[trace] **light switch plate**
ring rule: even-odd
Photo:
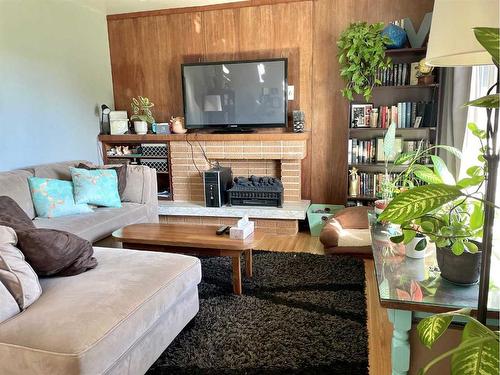
[[[288,88],[287,96],[289,101],[294,100],[294,87],[293,85],[289,85]]]

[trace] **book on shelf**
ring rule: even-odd
[[[348,164],[368,164],[377,163],[377,139],[364,140],[360,140],[356,138],[350,138],[348,141]],[[409,152],[416,151],[418,148],[420,143],[422,143],[422,147],[426,148],[430,146],[430,140],[403,140],[401,148],[403,152]],[[421,160],[420,163],[428,164],[429,160]],[[378,160],[378,162],[383,162],[383,160]]]
[[[437,119],[437,106],[435,102],[408,102],[400,102],[393,105],[384,105],[374,109],[376,114],[373,118],[375,120],[373,124],[371,124],[371,128],[388,128],[392,121],[395,123],[397,128],[408,128],[431,127],[435,127]]]
[[[381,195],[382,191],[382,184],[384,177],[384,173],[373,173],[359,172],[357,177],[358,181],[358,195],[349,197],[354,199],[358,196],[365,197],[372,197],[374,198]],[[398,174],[392,173],[388,175],[391,180],[395,180]]]

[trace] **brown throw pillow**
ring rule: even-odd
[[[125,164],[118,166],[98,166],[81,163],[76,167],[88,170],[107,169],[113,169],[116,171],[118,180],[118,189],[120,200],[123,200],[123,194],[125,190],[127,181],[127,165]]]
[[[6,226],[12,228],[16,231],[17,229],[26,228],[33,228],[35,227],[32,221],[29,217],[19,205],[11,198],[7,196],[0,196],[0,225]]]
[[[93,256],[93,248],[90,242],[70,233],[53,229],[37,228],[25,228],[16,231],[18,238],[18,246],[23,253],[27,261],[39,276],[70,276],[82,273],[97,266],[97,261]]]

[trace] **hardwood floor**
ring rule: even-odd
[[[368,329],[369,361],[369,365],[370,375],[386,375],[391,373],[391,354],[390,356],[392,327],[388,319],[386,309],[380,307],[378,299],[378,294],[374,271],[374,265],[372,260],[365,260],[366,290],[366,295],[368,318],[367,325]],[[275,235],[265,235],[258,249],[264,250],[290,252],[306,252],[314,254],[324,254],[323,246],[319,240],[319,237],[313,237],[307,232],[300,232],[296,235],[281,236]],[[118,245],[109,237],[95,244],[98,246],[105,246],[112,247]]]

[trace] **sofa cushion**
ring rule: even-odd
[[[69,181],[36,177],[30,177],[28,180],[36,212],[38,217],[45,217],[50,218],[92,212],[92,209],[86,204],[75,204],[73,183]]]
[[[112,169],[104,169],[90,170],[78,168],[70,168],[72,179],[74,186],[74,195],[76,203],[85,203],[100,206],[117,208],[121,207],[121,202],[118,187],[118,179],[116,171]]]
[[[35,227],[32,220],[14,199],[8,196],[0,196],[0,225],[1,225],[13,228],[15,231],[19,229],[26,228],[33,228]]]
[[[81,163],[76,167],[78,168],[90,170],[105,169],[113,169],[117,173],[118,181],[118,188],[120,199],[123,199],[123,194],[126,186],[127,180],[127,164],[115,165],[96,166],[90,163]]]
[[[20,312],[20,308],[14,298],[3,283],[0,280],[0,323],[14,316]]]
[[[75,161],[69,161],[39,165],[31,167],[25,168],[25,170],[30,171],[34,177],[49,178],[63,180],[71,181],[70,167],[74,167],[80,163],[86,163],[86,161],[80,160]]]
[[[48,218],[36,218],[33,222],[36,227],[58,229],[73,233],[92,242],[95,242],[108,236],[113,231],[130,224],[148,222],[146,205],[135,203],[122,203],[122,208],[96,208],[92,214],[86,214],[74,215],[58,218],[46,219]]]
[[[18,247],[21,249],[27,260],[39,276],[51,276],[55,275],[64,276],[70,276],[79,274],[97,266],[97,262],[93,255],[93,249],[90,242],[71,233],[55,229],[37,228],[17,229],[16,232],[18,239]]]
[[[9,196],[19,205],[31,220],[35,217],[35,210],[32,201],[28,183],[28,178],[34,175],[26,170],[19,170],[17,171],[4,172],[0,173],[0,196]]]
[[[69,278],[41,279],[44,292],[38,301],[27,310],[0,325],[0,373],[9,373],[5,367],[12,363],[23,364],[27,372],[35,374],[55,373],[60,374],[102,374],[109,368],[153,327],[159,319],[181,299],[186,291],[190,290],[200,282],[201,276],[200,262],[197,258],[174,254],[103,248],[94,248],[100,267],[83,274]]]
[[[0,280],[14,298],[20,309],[25,309],[38,299],[42,292],[38,277],[30,265],[25,260],[23,253],[11,243],[0,243]]]

